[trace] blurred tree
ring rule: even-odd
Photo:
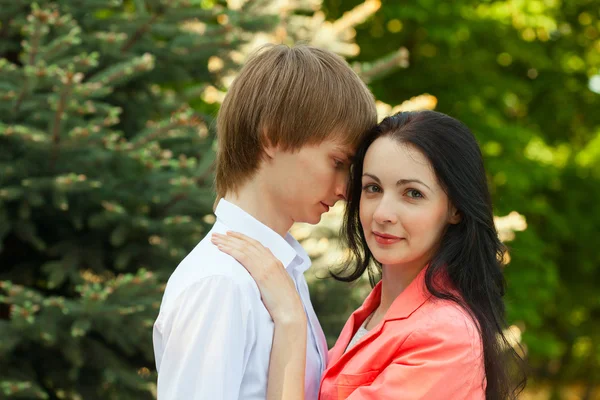
[[[261,12],[261,2],[248,3],[242,10],[192,1],[38,1],[9,1],[0,4],[0,265],[0,392],[5,397],[63,399],[151,398],[153,359],[150,332],[161,294],[161,285],[175,265],[205,233],[214,199],[211,187],[212,139],[208,129],[216,107],[202,100],[208,83],[219,78],[209,70],[217,56],[221,74],[239,67],[230,54],[256,32],[274,28],[278,18]]]
[[[151,340],[151,330],[166,280],[181,258],[201,239],[214,219],[212,214],[213,118],[229,83],[248,53],[263,42],[312,42],[322,28],[329,29],[327,46],[345,55],[354,48],[352,28],[375,12],[380,2],[370,0],[338,23],[325,24],[317,1],[109,0],[20,1],[0,0],[0,266],[0,398],[85,399],[137,399],[153,397],[155,377]],[[359,72],[371,80],[402,64],[407,52],[392,52],[379,61],[355,65]]]
[[[560,387],[568,382],[585,382],[581,398],[592,398],[595,388],[600,382],[600,297],[598,293],[600,254],[597,250],[600,216],[596,203],[600,195],[600,24],[597,3],[584,0],[570,1],[482,1],[463,0],[441,3],[429,0],[385,2],[373,18],[357,28],[357,43],[362,51],[353,60],[367,63],[403,45],[409,52],[409,67],[372,83],[371,87],[379,100],[393,105],[423,93],[430,93],[438,99],[437,110],[463,120],[478,137],[485,156],[497,214],[505,215],[515,210],[525,216],[528,228],[509,243],[511,260],[505,271],[510,289],[507,296],[508,318],[521,331],[534,380],[552,382],[554,398],[560,398]],[[328,20],[334,20],[356,5],[357,1],[325,0],[324,7]]]

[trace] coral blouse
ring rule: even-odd
[[[381,322],[360,339],[355,345],[346,351],[349,342],[367,317],[379,306],[381,295],[381,282],[374,288],[361,307],[354,312],[346,323],[335,345],[329,352],[328,366],[322,377],[319,400],[398,400],[424,400],[485,399],[485,379],[482,344],[476,324],[466,312],[453,302],[435,298],[425,289],[425,267],[408,287],[396,298]]]

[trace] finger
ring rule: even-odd
[[[229,238],[224,239],[215,243],[219,249],[234,257],[237,261],[241,263],[246,267],[250,268],[255,271],[257,271],[266,267],[264,260],[264,255],[262,255],[254,248],[248,246],[242,241]]]
[[[250,243],[243,238],[242,237],[225,235],[217,233],[213,233],[211,236],[211,241],[221,243],[229,243],[233,244],[234,243],[248,246]]]
[[[216,244],[217,243],[222,243],[226,242],[227,237],[226,236],[215,233],[214,232],[211,236],[211,242]]]
[[[248,245],[252,246],[259,250],[265,249],[266,248],[261,242],[246,235],[238,232],[232,231],[227,231],[227,237],[231,237],[236,238],[243,241],[244,242]]]
[[[235,248],[252,250],[258,254],[259,254],[258,250],[254,246],[250,246],[247,242],[238,238],[226,236],[218,235],[220,236],[213,236],[210,241],[215,244],[226,244],[230,246]]]
[[[226,240],[234,238],[241,241],[244,245],[253,247],[261,253],[273,256],[271,251],[267,248],[259,241],[239,232],[231,231],[227,231],[225,235],[214,233],[213,235],[222,240]]]
[[[249,253],[247,249],[224,246],[223,251],[230,255],[240,263],[257,282],[262,282],[266,280],[270,274],[269,270],[261,260],[261,259],[258,255]]]
[[[257,268],[270,270],[270,268],[284,268],[283,264],[276,258],[270,250],[255,240],[248,240],[249,238],[242,234],[233,233],[232,235],[227,235],[215,234],[211,240],[215,245],[226,244],[232,249],[236,249],[246,255],[245,261],[237,260],[242,263],[256,263],[261,264],[256,266],[250,265],[245,265],[258,271]],[[268,264],[273,264],[272,267]]]
[[[214,234],[211,240],[214,244],[223,243],[227,243],[233,246],[239,247],[243,247],[245,249],[254,251],[252,252],[260,257],[274,257],[269,249],[268,249],[259,242],[244,235],[235,233],[231,235]]]
[[[225,244],[220,244],[217,246],[219,250],[229,255],[235,259],[251,273],[255,272],[256,263],[250,262],[248,254],[244,252],[244,250],[238,247]]]
[[[211,238],[211,242],[215,244],[227,243],[228,244],[232,246],[241,247],[252,247],[247,244],[247,243],[240,239],[239,238],[231,237],[219,234],[214,234]]]

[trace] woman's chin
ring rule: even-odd
[[[398,264],[402,262],[402,260],[396,257],[392,257],[389,255],[377,254],[373,254],[374,258],[382,265],[391,265]]]

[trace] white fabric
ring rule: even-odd
[[[303,274],[310,266],[310,259],[298,243],[289,233],[283,238],[235,205],[221,199],[216,210],[217,220],[212,229],[179,265],[168,280],[158,316],[153,328],[153,341],[158,377],[157,400],[265,400],[268,370],[273,334],[273,322],[261,299],[257,285],[244,267],[231,257],[219,251],[210,241],[211,232],[224,233],[229,230],[243,233],[261,242],[280,260],[294,281],[308,316],[308,332],[305,395],[308,400],[317,400],[321,375],[326,365],[327,349],[325,338],[310,301],[308,287]]]
[[[370,314],[359,328],[351,340],[347,347],[345,351],[346,352],[352,347],[364,336],[370,331],[365,328],[370,321],[373,315],[374,314]]]
[[[348,345],[346,349],[346,352],[352,347],[364,336],[369,332],[364,326],[359,327],[359,328]]]

